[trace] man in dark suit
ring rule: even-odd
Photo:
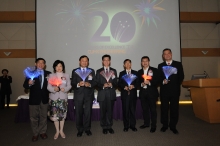
[[[140,98],[143,111],[144,123],[145,124],[139,127],[142,129],[149,127],[150,123],[150,119],[151,121],[151,127],[150,132],[153,133],[156,131],[157,116],[156,105],[156,104],[159,94],[157,89],[159,78],[158,74],[158,70],[155,68],[150,66],[150,59],[148,56],[143,56],[141,59],[141,63],[142,67],[143,68],[138,71],[139,83],[141,87],[140,89],[139,96]],[[148,79],[144,79],[143,76],[144,75],[149,77]]]
[[[131,60],[129,59],[125,59],[124,62],[124,68],[126,69],[119,73],[119,79],[118,86],[120,87],[121,91],[122,106],[123,114],[123,121],[124,127],[123,131],[126,132],[127,132],[129,128],[133,130],[131,131],[137,131],[136,127],[136,119],[135,115],[137,99],[137,94],[138,80],[138,76],[137,71],[131,69]],[[124,78],[126,76],[130,76],[137,77],[130,83],[126,82]]]
[[[37,141],[38,139],[39,134],[42,139],[46,139],[47,137],[46,131],[47,129],[47,116],[48,106],[49,96],[49,92],[47,89],[47,85],[48,83],[47,78],[48,76],[51,72],[44,70],[46,62],[43,58],[37,58],[35,62],[36,69],[40,72],[40,75],[32,80],[30,78],[26,78],[24,82],[23,87],[26,89],[30,89],[29,100],[29,106],[30,120],[32,129],[34,136],[32,137],[32,141]]]
[[[1,101],[0,108],[3,109],[4,109],[5,105],[5,95],[7,98],[7,108],[11,108],[9,107],[10,99],[10,95],[12,92],[10,83],[11,85],[12,81],[12,77],[8,75],[8,71],[7,69],[3,69],[2,72],[3,76],[0,77],[1,88],[0,91],[1,95],[0,93]]]
[[[84,55],[79,58],[79,63],[80,67],[73,70],[72,73],[72,79],[71,83],[73,88],[74,88],[74,99],[76,114],[76,126],[78,131],[77,136],[77,137],[81,137],[83,132],[85,131],[85,132],[88,136],[92,135],[92,132],[90,131],[91,127],[91,120],[92,106],[94,98],[94,87],[96,83],[95,80],[95,73],[93,69],[89,68],[88,69],[89,62],[89,58],[86,56]],[[82,78],[83,77],[85,78],[84,82]],[[83,117],[84,114],[84,118]]]
[[[117,85],[117,74],[116,70],[110,67],[111,60],[111,56],[109,55],[103,55],[102,57],[102,61],[103,67],[97,70],[96,73],[96,80],[98,88],[98,92],[97,101],[99,102],[101,119],[100,120],[100,124],[103,129],[103,134],[107,134],[108,132],[112,134],[114,133],[114,130],[112,129],[113,121],[113,109],[114,103],[116,99],[116,90],[115,92]]]
[[[181,62],[176,61],[172,60],[172,51],[168,48],[167,48],[163,50],[163,56],[164,62],[158,65],[158,68],[160,76],[160,90],[161,110],[161,122],[163,125],[163,127],[161,129],[162,132],[165,132],[168,128],[169,125],[171,131],[175,134],[178,134],[178,130],[176,128],[179,116],[179,102],[180,90],[180,86],[184,78],[184,73],[183,68]],[[178,71],[170,76],[169,76],[168,80],[167,80],[163,71],[163,66],[169,66],[169,65],[176,68],[177,70]],[[168,120],[168,112],[170,109],[170,120]]]

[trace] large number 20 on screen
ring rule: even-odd
[[[130,14],[126,12],[117,12],[113,17],[110,23],[110,29],[112,37],[117,41],[123,43],[129,42],[134,37],[136,29],[136,26],[135,21],[131,14]],[[99,27],[94,34],[91,39],[92,42],[110,42],[110,36],[102,36],[102,34],[105,30],[109,22],[109,18],[108,16],[105,12],[101,11],[95,11],[90,14],[91,17],[98,16],[102,17],[102,21]]]

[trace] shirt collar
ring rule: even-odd
[[[86,67],[82,68],[84,67],[80,67],[82,71],[84,68],[85,72],[87,68]]]
[[[108,69],[109,72],[110,67],[105,67],[104,65],[104,70]]]
[[[143,68],[144,71],[147,71],[149,69],[149,65],[146,69]]]
[[[167,66],[168,64],[169,62],[171,66],[171,63],[172,65],[173,60],[169,61],[171,62],[166,61]]]
[[[129,70],[126,69],[126,72],[130,72],[131,74],[131,69]]]

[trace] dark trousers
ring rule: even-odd
[[[164,127],[168,127],[168,124],[170,128],[176,128],[177,122],[178,124],[179,112],[179,97],[177,96],[170,96],[168,97],[162,96],[160,97],[161,103],[161,123],[162,123]],[[170,120],[168,120],[168,113],[170,109]]]
[[[106,91],[105,92],[105,97],[104,101],[99,101],[100,111],[100,116],[101,116],[100,120],[100,124],[103,129],[108,129],[112,128],[113,122],[113,109],[114,103],[115,101],[110,99],[110,93],[108,91],[110,89],[106,89],[104,90],[108,90]]]
[[[47,127],[47,116],[48,108],[48,104],[44,104],[42,103],[39,105],[29,105],[29,109],[30,117],[31,126],[34,136],[38,136],[36,135],[41,134],[46,133]]]
[[[150,126],[150,121],[151,119],[151,128],[156,128],[157,119],[157,115],[156,106],[157,97],[153,97],[149,95],[150,94],[144,91],[142,92],[142,96],[140,100],[141,100],[141,105],[143,110],[144,124],[145,125],[146,125]]]
[[[80,132],[86,131],[91,129],[91,122],[92,106],[93,100],[90,99],[92,98],[86,98],[82,100],[73,101],[75,102],[76,118],[76,127],[79,133]]]
[[[1,103],[0,107],[3,109],[5,106],[5,96],[7,99],[7,107],[9,107],[10,101],[10,94],[6,93],[2,92],[4,93],[1,93]]]
[[[124,128],[135,127],[136,123],[135,113],[136,109],[136,105],[137,99],[135,98],[131,98],[129,94],[128,96],[122,99],[122,104],[123,116],[123,120]]]

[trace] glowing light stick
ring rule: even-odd
[[[54,76],[55,77],[50,77],[48,80],[49,83],[53,86],[57,86],[57,87],[62,84],[62,80]]]
[[[130,85],[137,77],[136,75],[132,74],[124,74],[126,75],[122,76],[122,78],[128,85],[129,87]]]
[[[114,74],[114,71],[110,70],[108,73],[104,71],[101,71],[100,74],[105,78],[108,83],[110,79]]]
[[[152,78],[152,76],[149,76],[145,74],[141,76],[145,79],[143,80],[151,80]]]
[[[83,71],[80,69],[75,70],[76,73],[80,76],[83,81],[85,81],[85,80],[87,77],[92,71],[92,70],[87,68],[85,71]]]
[[[168,81],[169,76],[173,74],[177,74],[177,69],[175,67],[169,66],[163,66],[162,68],[165,76]]]
[[[28,67],[23,70],[25,71],[23,71],[26,78],[30,78],[32,80],[40,75],[40,72],[34,67]]]

